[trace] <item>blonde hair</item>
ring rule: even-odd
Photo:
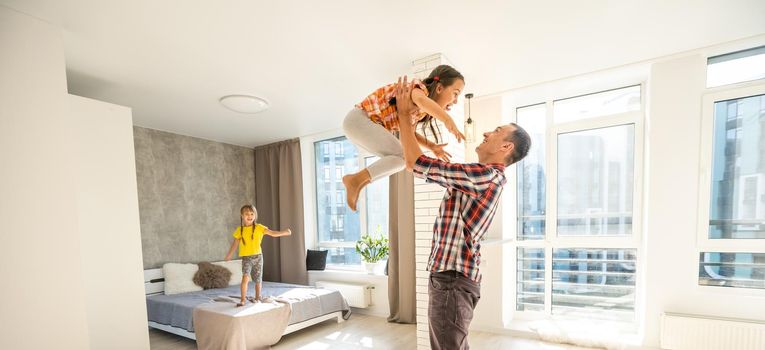
[[[254,219],[252,225],[251,240],[254,240],[255,223],[257,222],[258,214],[257,210],[254,206],[250,204],[245,204],[247,205],[242,206],[240,210],[240,232],[242,239],[243,246],[247,244],[245,239],[244,232],[244,221],[243,216],[246,211],[252,211],[254,214]]]

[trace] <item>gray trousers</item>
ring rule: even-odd
[[[431,272],[429,280],[429,297],[428,318],[431,350],[440,350],[469,349],[467,338],[469,325],[473,317],[473,312],[480,298],[480,285],[456,271],[451,270],[440,272]]]
[[[379,157],[379,159],[367,167],[372,182],[381,178],[387,177],[404,169],[405,165],[403,154],[403,150],[399,140],[389,131],[382,126],[372,122],[364,111],[355,107],[347,115],[343,123],[343,129],[348,139],[355,145]]]

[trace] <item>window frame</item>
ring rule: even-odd
[[[765,95],[765,82],[761,80],[759,84],[747,84],[748,86],[731,87],[723,90],[708,93],[703,96],[701,127],[701,139],[699,157],[699,189],[697,237],[697,245],[699,252],[748,253],[765,253],[765,239],[710,239],[708,234],[711,199],[711,177],[713,157],[714,104],[718,102],[743,98],[759,95]]]
[[[530,321],[544,319],[571,319],[564,315],[556,315],[552,313],[552,299],[553,255],[554,249],[579,248],[635,249],[636,259],[634,317],[631,323],[613,323],[617,325],[624,325],[624,330],[634,330],[629,327],[638,327],[642,318],[644,283],[643,270],[646,264],[642,244],[644,240],[643,225],[643,175],[645,167],[644,158],[644,128],[646,108],[646,84],[638,72],[634,77],[619,81],[604,82],[605,85],[590,87],[585,90],[570,91],[558,94],[547,94],[542,98],[533,93],[515,98],[505,99],[504,108],[510,109],[510,120],[517,122],[517,111],[521,108],[544,104],[546,110],[545,151],[545,238],[536,240],[517,240],[519,194],[515,185],[512,191],[507,208],[511,211],[505,216],[511,223],[506,229],[505,237],[511,237],[512,242],[509,246],[506,264],[509,275],[507,298],[511,307],[504,312],[511,315],[510,320]],[[558,136],[566,133],[611,127],[630,124],[634,126],[634,149],[632,225],[632,234],[628,236],[557,236],[557,204],[558,186],[557,182]],[[640,86],[641,101],[639,110],[595,117],[555,124],[554,119],[554,101],[595,94],[636,85]],[[517,248],[543,248],[545,256],[545,286],[544,311],[520,311],[516,310],[517,296]],[[512,173],[513,180],[517,181],[517,169]],[[556,89],[543,90],[543,94]]]
[[[711,199],[711,191],[714,133],[714,103],[722,101],[731,100],[760,95],[765,95],[765,80],[757,80],[709,88],[702,98],[701,133],[699,155],[699,174],[697,219],[696,264],[698,266],[701,253],[765,253],[765,239],[709,239],[709,222]],[[694,278],[696,289],[705,292],[712,292],[727,295],[765,297],[765,289],[743,288],[734,287],[724,288],[716,286],[698,284],[699,278],[698,273]]]

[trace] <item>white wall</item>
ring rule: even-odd
[[[64,52],[59,29],[28,16],[0,6],[0,113],[0,151],[2,155],[0,218],[2,229],[0,236],[0,270],[4,281],[0,299],[0,349],[148,349],[148,335],[143,284],[131,116],[129,109],[67,95]]]
[[[69,122],[75,129],[74,141],[77,158],[77,206],[88,323],[91,349],[148,349],[149,345],[146,307],[143,283],[143,271],[131,110],[124,107],[76,96],[69,95],[71,110]]]
[[[0,179],[0,275],[4,279],[0,300],[0,349],[88,349],[88,334],[77,218],[72,130],[69,122],[63,47],[59,30],[38,20],[0,6],[0,157],[2,164]]]

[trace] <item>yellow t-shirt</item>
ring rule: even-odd
[[[256,224],[253,226],[244,226],[244,235],[242,235],[242,226],[238,227],[233,234],[234,239],[240,239],[239,250],[239,257],[261,254],[261,242],[267,228],[266,226],[260,224]]]

